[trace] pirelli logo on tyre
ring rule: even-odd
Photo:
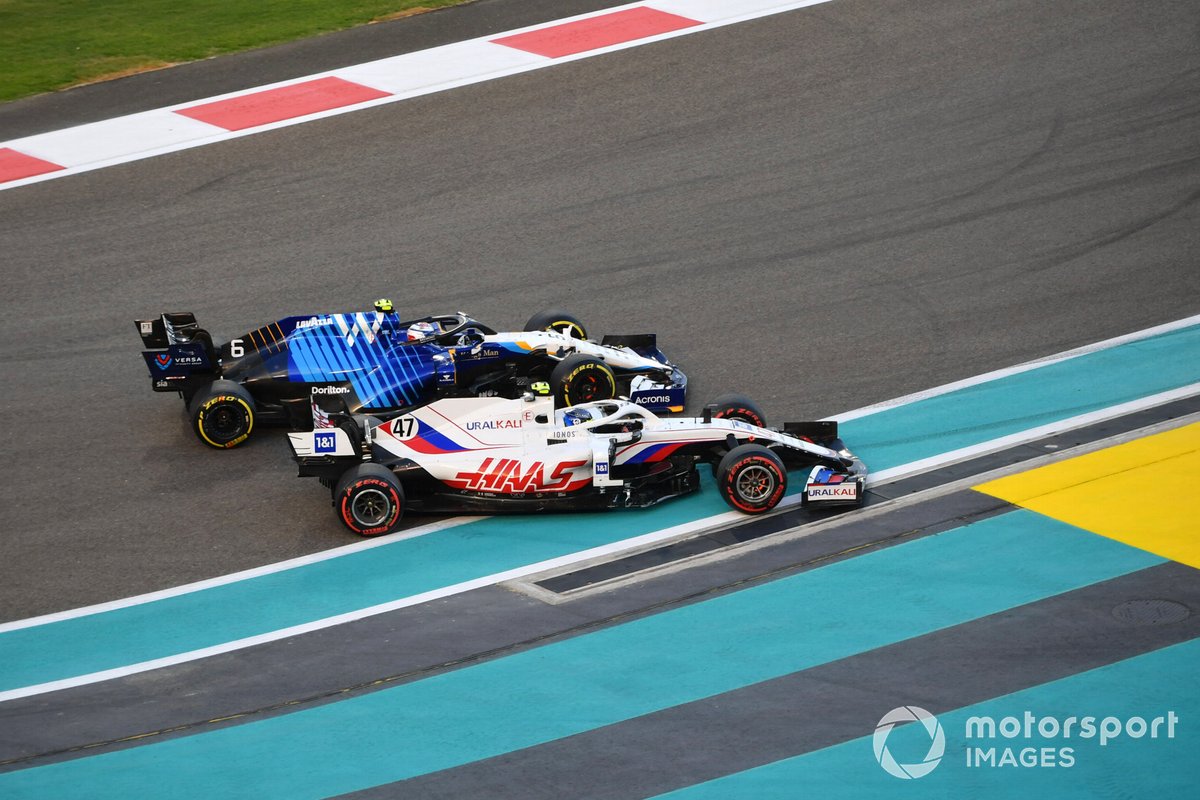
[[[353,483],[343,491],[340,500],[340,512],[345,523],[350,529],[363,536],[372,536],[389,532],[399,519],[402,509],[402,502],[395,488],[387,482],[377,477],[367,476]]]
[[[604,380],[611,388],[615,392],[615,383],[610,372],[593,363],[586,363],[579,366],[569,374],[566,380],[567,385],[571,386],[578,377],[592,373],[603,376]]]
[[[196,417],[196,429],[205,442],[214,447],[226,449],[239,445],[248,438],[253,429],[254,415],[252,410],[243,398],[233,395],[217,395],[206,400],[201,406]],[[241,421],[225,418],[232,414],[241,415]],[[220,417],[214,425],[214,417]],[[223,435],[233,433],[231,437]]]

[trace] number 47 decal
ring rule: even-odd
[[[413,438],[417,433],[419,425],[417,419],[413,416],[407,415],[395,419],[392,425],[392,432],[394,437],[400,440],[407,440]]]

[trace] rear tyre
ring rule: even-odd
[[[713,401],[712,405],[716,406],[712,414],[713,418],[738,420],[761,427],[766,427],[766,416],[759,405],[750,398],[744,395],[733,393],[727,393],[719,396]]]
[[[362,536],[376,536],[393,532],[402,517],[404,506],[404,494],[400,483],[391,470],[375,463],[363,463],[346,472],[335,487],[333,498],[335,510],[340,520],[353,532]]]
[[[218,356],[217,351],[212,336],[207,330],[198,328],[193,333],[191,337],[191,341],[200,343],[204,347],[205,352],[211,363],[215,366]]]
[[[563,408],[586,402],[613,399],[617,393],[617,382],[612,369],[604,362],[596,358],[577,353],[569,356],[557,364],[551,374],[551,390]]]
[[[226,380],[218,380],[196,393],[190,405],[190,419],[192,430],[204,444],[219,449],[230,449],[246,441],[253,429],[255,420],[255,404],[248,392],[239,384]]]
[[[572,338],[581,339],[587,339],[586,330],[582,322],[572,314],[561,310],[552,309],[542,311],[532,316],[524,326],[524,331],[550,331],[562,333]]]
[[[731,450],[722,458],[717,470],[717,484],[724,500],[734,509],[749,514],[764,513],[774,508],[785,495],[787,487],[787,472],[779,456],[764,446],[746,443]]]

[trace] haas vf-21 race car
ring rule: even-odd
[[[697,490],[700,482],[697,464],[710,463],[722,498],[733,508],[752,515],[772,510],[786,494],[789,469],[809,469],[802,501],[809,504],[858,505],[862,501],[866,467],[837,439],[837,422],[788,423],[782,430],[755,425],[745,419],[763,420],[761,412],[747,399],[735,395],[707,407],[701,418],[660,418],[643,407],[624,400],[604,400],[557,410],[552,399],[528,395],[519,399],[491,398],[442,399],[382,423],[362,416],[327,415],[314,403],[314,431],[288,434],[301,476],[317,476],[331,491],[336,516],[354,532],[368,537],[393,532],[405,511],[489,513],[592,510],[647,506]]]
[[[135,323],[146,349],[143,354],[155,392],[179,392],[187,407],[192,428],[201,441],[216,448],[231,448],[245,441],[259,423],[286,424],[298,430],[309,427],[311,394],[335,397],[347,413],[363,413],[385,418],[444,397],[485,396],[517,398],[528,392],[553,396],[560,406],[621,396],[655,411],[683,411],[687,378],[658,348],[655,335],[607,336],[600,343],[587,339],[583,323],[563,311],[546,311],[532,316],[522,332],[501,333],[461,313],[403,321],[386,300],[380,300],[372,312],[292,316],[271,323],[218,346],[191,313],[169,313]]]

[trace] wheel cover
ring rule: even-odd
[[[600,392],[600,382],[595,375],[587,374],[583,374],[579,380],[576,389],[572,394],[577,394],[579,399],[578,402],[589,402],[596,399]]]
[[[351,513],[355,521],[364,528],[373,528],[382,524],[390,517],[392,507],[390,498],[380,489],[372,487],[368,487],[356,493],[351,502]]]
[[[773,472],[765,466],[758,464],[752,464],[743,469],[736,478],[736,490],[740,498],[750,503],[761,503],[767,500],[775,490],[777,479]]]
[[[230,439],[240,434],[244,427],[244,417],[238,408],[227,404],[222,404],[211,410],[204,419],[204,428],[213,438],[222,439]]]

